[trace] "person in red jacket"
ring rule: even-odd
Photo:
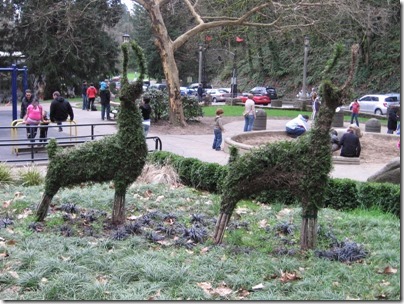
[[[359,126],[358,116],[360,108],[360,104],[359,104],[357,99],[355,99],[351,106],[352,113],[351,118],[351,124],[353,124],[353,120],[355,119],[356,124],[359,128]]]
[[[97,89],[95,88],[93,83],[90,83],[90,87],[88,87],[87,92],[88,104],[87,111],[88,111],[93,108],[94,102],[97,95]]]

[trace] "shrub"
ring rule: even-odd
[[[3,163],[0,163],[0,184],[8,184],[13,183],[13,179],[10,167]]]
[[[185,119],[188,120],[195,119],[203,116],[203,113],[202,108],[197,99],[193,97],[188,96],[184,96],[183,98],[182,96],[182,101],[184,112]]]
[[[33,186],[42,184],[44,181],[44,179],[39,170],[35,165],[31,165],[26,167],[24,171],[21,173],[20,178],[21,181],[23,186]]]
[[[332,208],[336,210],[351,210],[357,208],[359,205],[357,194],[357,186],[358,182],[348,179],[329,179],[327,188],[326,188],[324,200],[324,207]]]
[[[400,189],[400,185],[389,183],[373,183],[368,182],[364,183],[360,183],[357,196],[360,203],[361,207],[368,209],[377,206],[381,210],[385,212],[389,212],[399,216],[401,208],[400,201],[401,190]]]

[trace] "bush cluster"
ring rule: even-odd
[[[169,120],[169,97],[167,92],[159,90],[151,89],[144,94],[150,97],[150,105],[152,109],[151,117],[152,121],[156,122],[160,120]],[[195,97],[189,96],[183,96],[182,101],[183,107],[185,120],[190,120],[198,118],[203,116],[203,113],[201,105],[199,105],[198,101]]]
[[[337,210],[352,210],[356,208],[365,208],[363,209],[377,208],[384,212],[388,212],[400,216],[400,185],[388,183],[375,183],[354,181],[349,179],[329,179],[326,189],[322,207],[331,208]],[[148,161],[155,164],[162,165],[169,164],[176,170],[182,183],[190,187],[215,193],[221,193],[224,181],[228,171],[228,167],[213,163],[206,163],[194,158],[187,158],[165,151],[157,151],[148,155]],[[298,199],[292,192],[284,190],[277,191],[265,191],[250,197],[264,203],[278,203],[288,205],[299,203]]]

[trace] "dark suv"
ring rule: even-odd
[[[272,101],[272,99],[276,99],[278,98],[277,96],[276,89],[272,87],[254,87],[254,88],[250,90],[250,94],[251,93],[255,95],[258,94],[263,95],[267,95]]]

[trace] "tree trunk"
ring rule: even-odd
[[[215,244],[219,244],[222,242],[225,230],[226,227],[230,219],[231,215],[231,212],[230,214],[222,212],[221,213],[217,221],[213,238],[214,238]]]
[[[314,249],[316,245],[317,233],[317,218],[318,210],[307,210],[303,209],[301,229],[300,246],[302,250],[313,249]]]
[[[53,196],[48,195],[45,193],[42,198],[42,200],[37,209],[36,217],[36,221],[42,222],[45,218],[47,215],[49,206],[52,200]]]
[[[172,124],[184,126],[185,127],[187,125],[185,120],[181,98],[178,67],[175,60],[173,44],[169,36],[161,13],[158,5],[154,5],[144,3],[145,7],[150,15],[152,23],[152,28],[156,38],[155,43],[159,51],[169,94],[169,103],[170,107],[169,119]]]
[[[119,191],[115,190],[114,202],[113,206],[112,215],[112,224],[117,226],[120,225],[124,224],[126,219],[125,214],[125,201],[126,191]]]

